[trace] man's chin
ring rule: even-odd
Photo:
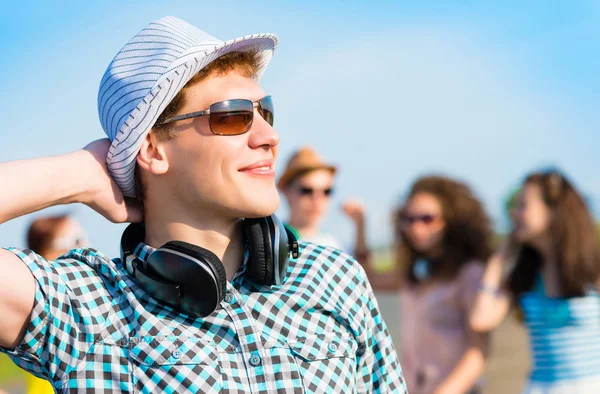
[[[269,216],[275,213],[279,206],[280,201],[278,196],[275,198],[266,198],[261,201],[257,201],[250,203],[246,206],[245,213],[245,218],[257,218]]]

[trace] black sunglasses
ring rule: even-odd
[[[266,122],[273,126],[274,120],[274,110],[271,96],[266,96],[261,99],[256,101],[244,99],[233,99],[215,103],[205,110],[170,117],[161,122],[161,125],[177,121],[196,117],[209,116],[209,124],[211,132],[218,135],[226,135],[230,136],[243,134],[249,131],[252,125],[254,118],[254,108],[257,108],[259,112]]]
[[[327,197],[328,197],[332,194],[333,190],[332,188],[321,189],[317,189],[309,187],[299,187],[299,191],[301,195],[306,196],[311,196],[315,194],[317,192],[321,192]]]
[[[428,214],[423,214],[421,215],[403,215],[402,218],[401,218],[404,224],[411,225],[415,223],[420,222],[427,225],[432,223],[440,217],[438,215]]]

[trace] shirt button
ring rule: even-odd
[[[261,358],[257,355],[253,355],[250,359],[250,364],[255,367],[260,365],[261,363]]]
[[[336,344],[334,343],[330,343],[328,346],[328,350],[331,352],[335,352],[337,349],[338,348]]]
[[[225,296],[225,301],[228,303],[233,303],[235,300],[235,298],[233,294],[229,293],[228,292]]]
[[[177,349],[178,350],[173,351],[172,355],[175,359],[179,359],[182,355],[181,351]]]

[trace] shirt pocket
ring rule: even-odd
[[[222,387],[222,377],[217,348],[214,344],[194,338],[159,337],[141,337],[130,340],[130,352],[132,364],[132,381],[135,393],[218,393]]]
[[[351,393],[355,392],[357,372],[356,355],[358,347],[357,343],[350,335],[330,334],[325,334],[296,339],[288,342],[290,348],[300,372],[305,392],[337,392]]]

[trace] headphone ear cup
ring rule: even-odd
[[[257,219],[245,219],[243,223],[244,233],[249,246],[250,257],[248,263],[248,276],[255,284],[264,285],[272,285],[274,278],[273,246],[271,230],[267,218],[259,218]]]
[[[180,241],[171,241],[166,244],[163,247],[169,248],[182,253],[190,255],[192,252],[198,260],[208,263],[217,277],[217,285],[220,290],[218,297],[220,301],[225,297],[227,280],[225,268],[219,258],[215,254],[208,250],[195,245]]]

